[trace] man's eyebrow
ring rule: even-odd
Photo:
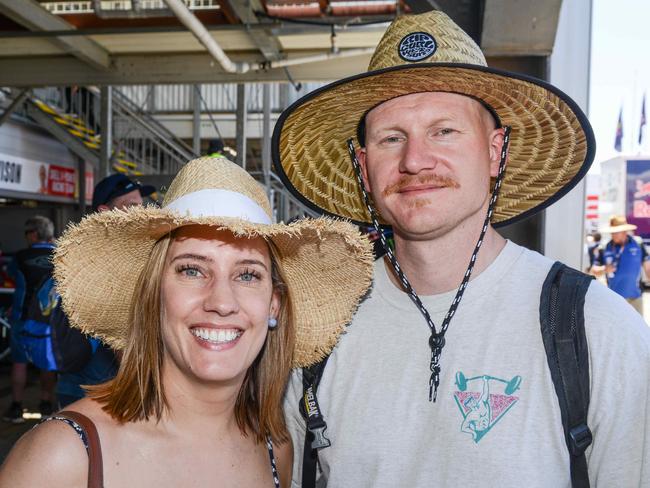
[[[267,266],[261,261],[260,260],[252,259],[245,259],[238,261],[239,264],[252,265],[258,265],[264,268],[264,270],[268,270]]]
[[[186,259],[192,259],[205,262],[212,262],[212,259],[206,256],[202,255],[195,254],[189,253],[183,253],[185,254],[181,254],[174,257],[171,262],[173,262],[177,260]]]
[[[394,125],[392,121],[383,126],[376,127],[368,132],[371,134],[386,131],[397,131],[402,132],[406,131],[402,127],[398,125]],[[437,124],[455,122],[458,121],[450,115],[444,114],[445,115],[441,115],[435,118],[428,122],[429,126]]]

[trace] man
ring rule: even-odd
[[[208,147],[207,154],[210,157],[216,158],[221,157],[226,157],[223,155],[225,146],[221,138],[210,139]]]
[[[422,487],[483,486],[570,487],[570,463],[558,402],[540,332],[540,294],[552,261],[503,239],[492,227],[532,215],[568,192],[586,171],[594,156],[593,134],[584,115],[565,94],[541,81],[487,68],[479,47],[442,12],[397,17],[379,43],[367,72],[318,89],[286,110],[279,119],[273,137],[275,166],[290,189],[312,208],[363,223],[387,224],[393,227],[395,250],[376,263],[373,288],[328,360],[314,400],[312,388],[305,397],[308,413],[322,412],[331,444],[318,452],[318,487]],[[590,480],[599,486],[650,486],[650,332],[637,314],[607,288],[591,283],[584,307],[592,389],[588,420],[594,441],[586,451]],[[294,487],[301,483],[305,423],[298,409],[303,397],[302,372],[296,372],[287,392],[286,413],[295,448]],[[512,378],[517,381],[486,393],[489,410],[475,441],[463,431],[465,420],[483,394],[478,382],[454,381],[465,370],[473,377]],[[357,136],[348,159],[345,151]],[[372,198],[366,200],[359,179]]]
[[[606,245],[601,255],[596,258],[594,264],[594,273],[606,273],[608,287],[623,297],[643,316],[643,306],[642,291],[640,287],[641,271],[643,267],[646,276],[650,276],[650,258],[642,241],[637,241],[633,236],[633,232],[638,227],[632,224],[628,224],[624,216],[612,216],[610,220],[610,225],[602,230],[602,232],[611,233],[611,239]]]
[[[24,422],[22,404],[26,385],[28,356],[21,338],[23,327],[33,295],[44,280],[52,274],[53,267],[51,261],[51,257],[54,247],[52,242],[54,235],[54,226],[51,220],[43,216],[37,215],[25,221],[25,238],[30,247],[17,252],[8,269],[9,276],[16,282],[10,319],[11,325],[11,350],[12,366],[11,373],[12,395],[12,402],[3,415],[3,420],[16,424]],[[53,411],[54,389],[56,381],[56,373],[42,370],[40,374],[40,382],[41,388],[39,410],[42,416],[50,415]]]
[[[143,197],[149,196],[155,192],[155,187],[148,185],[141,185],[137,182],[133,181],[123,174],[118,173],[109,176],[101,180],[95,187],[93,194],[92,206],[94,211],[104,211],[118,208],[122,209],[143,204]]]
[[[56,389],[57,399],[60,407],[62,408],[84,397],[85,392],[80,385],[90,385],[102,383],[112,378],[117,372],[118,363],[112,350],[95,338],[91,338],[91,344],[93,355],[84,368],[80,371],[60,374]],[[93,208],[100,212],[116,209],[125,209],[129,207],[143,204],[143,197],[151,195],[156,189],[152,186],[143,186],[131,180],[123,174],[115,174],[102,179],[95,187],[93,194]]]
[[[600,259],[602,251],[600,243],[602,237],[599,232],[595,232],[587,235],[587,243],[588,247],[587,249],[589,261],[589,266],[585,272],[596,274],[592,268]]]

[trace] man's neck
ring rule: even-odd
[[[395,240],[397,259],[403,271],[416,292],[421,295],[432,295],[446,292],[456,289],[462,281],[480,233],[480,229],[467,229],[459,227],[453,231],[432,240],[418,241],[403,239],[396,235]],[[471,278],[477,277],[494,261],[507,242],[490,226],[487,231],[477,257]],[[389,275],[394,284],[400,287],[391,266],[388,264]]]

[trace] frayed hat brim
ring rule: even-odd
[[[234,218],[184,216],[169,210],[152,207],[134,207],[124,211],[120,210],[91,214],[80,223],[70,226],[57,243],[54,259],[57,288],[62,297],[65,310],[72,324],[84,332],[98,337],[115,349],[124,349],[128,334],[130,309],[138,279],[156,242],[162,237],[180,227],[191,225],[207,225],[226,230],[240,237],[261,237],[273,242],[279,253],[282,270],[290,292],[291,305],[296,326],[296,345],[293,360],[294,367],[306,366],[317,362],[331,352],[340,334],[351,319],[359,301],[371,283],[373,258],[370,243],[353,225],[343,221],[326,218],[300,220],[292,224],[255,224]]]

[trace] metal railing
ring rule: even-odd
[[[132,87],[124,93],[123,89],[113,88],[113,126],[114,130],[113,167],[134,174],[174,174],[194,155],[191,148],[162,125],[147,110],[147,101],[152,95],[150,87]],[[94,151],[98,161],[100,138],[100,91],[93,87],[49,87],[32,90],[32,102],[38,100],[45,103],[56,111],[52,118],[66,118],[85,138],[86,142],[95,140],[97,147],[88,149]],[[252,176],[262,183],[269,181],[267,191],[271,201],[275,221],[288,221],[297,217],[314,216],[318,215],[303,204],[285,188],[278,176],[271,171],[267,179],[260,171],[251,171]],[[204,85],[201,90],[209,99],[204,101],[210,107],[225,110],[234,103],[236,85]],[[1,89],[0,94],[0,105],[5,106],[11,102],[10,90]],[[261,106],[261,98],[251,96],[248,101],[252,111]],[[278,83],[272,92],[278,104],[281,88]],[[261,90],[261,84],[256,84],[248,88],[252,95]],[[30,113],[25,110],[17,110],[17,117],[26,117]],[[188,90],[193,89],[193,85],[176,85]],[[220,94],[214,91],[219,86],[226,89]],[[229,99],[228,89],[232,90],[233,99]],[[262,166],[261,161],[257,161],[257,168]],[[182,104],[177,104],[179,111]]]
[[[173,85],[130,85],[117,87],[122,94],[151,114],[162,113],[192,113],[194,105],[194,85],[183,84]],[[205,104],[201,106],[201,110],[219,113],[235,112],[237,84],[200,84],[201,97]],[[323,83],[301,83],[297,88],[285,83],[270,83],[271,112],[279,112],[299,98],[313,90],[323,85]],[[247,99],[247,112],[252,113],[263,113],[262,83],[248,83],[246,87]]]
[[[118,89],[114,89],[112,106],[113,134],[113,167],[118,170],[138,174],[175,173],[189,160],[195,156],[191,148],[148,113],[140,106]],[[34,95],[61,114],[67,120],[85,137],[100,143],[100,93],[96,87],[50,87],[34,90]]]
[[[96,14],[98,10],[102,12],[124,12],[134,10],[146,13],[151,10],[156,11],[167,10],[167,7],[163,0],[140,0],[136,3],[131,0],[72,0],[60,1],[41,1],[41,6],[53,14],[57,15],[78,14]],[[190,10],[212,10],[221,8],[218,0],[184,0]]]

